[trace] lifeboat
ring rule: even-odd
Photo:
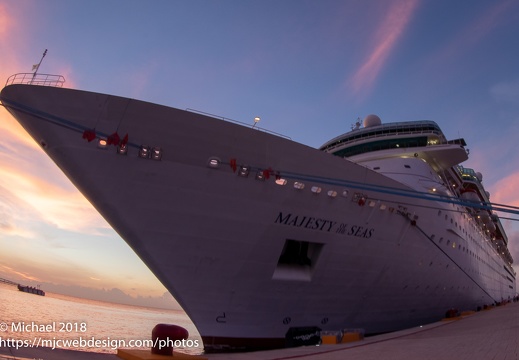
[[[466,189],[461,191],[461,198],[466,201],[473,202],[480,202],[481,200],[479,196],[475,190],[470,189]]]
[[[488,226],[489,223],[493,223],[492,222],[490,215],[487,211],[481,210],[477,212],[477,216],[479,220],[480,219],[481,222]]]
[[[490,223],[485,223],[486,228],[492,233],[494,233],[496,231],[496,227],[494,223],[492,222],[488,222]]]

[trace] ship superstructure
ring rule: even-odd
[[[512,298],[516,293],[515,276],[504,230],[478,175],[458,165],[468,158],[464,140],[448,141],[436,123],[429,121],[383,124],[373,115],[349,132],[326,143],[318,150],[252,126],[245,126],[206,115],[115,96],[56,87],[56,78],[48,77],[37,85],[25,84],[20,75],[10,78],[0,97],[4,105],[139,256],[179,302],[198,328],[207,350],[253,349],[285,346],[285,335],[296,328],[319,328],[327,331],[362,327],[368,334],[386,332],[438,320],[449,308],[472,309]]]

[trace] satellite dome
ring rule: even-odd
[[[381,120],[378,116],[373,114],[368,114],[363,120],[363,125],[365,128],[375,126],[381,125],[382,124]]]

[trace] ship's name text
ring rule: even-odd
[[[314,230],[337,233],[338,234],[366,238],[370,238],[373,236],[375,229],[352,224],[342,223],[335,221],[319,218],[297,215],[290,213],[279,212],[279,213],[275,220],[275,223]]]

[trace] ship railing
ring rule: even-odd
[[[62,87],[65,82],[65,78],[60,75],[45,74],[31,73],[19,73],[10,76],[7,80],[5,86],[16,84],[23,84],[45,86],[58,87]]]
[[[251,125],[241,121],[235,120],[221,116],[220,116],[205,112],[190,108],[185,109],[191,112],[200,114],[212,117],[218,119],[231,122],[245,126],[254,128],[255,129],[278,136],[291,140],[292,140],[290,137],[283,134],[279,133],[263,128],[256,126],[255,124]]]

